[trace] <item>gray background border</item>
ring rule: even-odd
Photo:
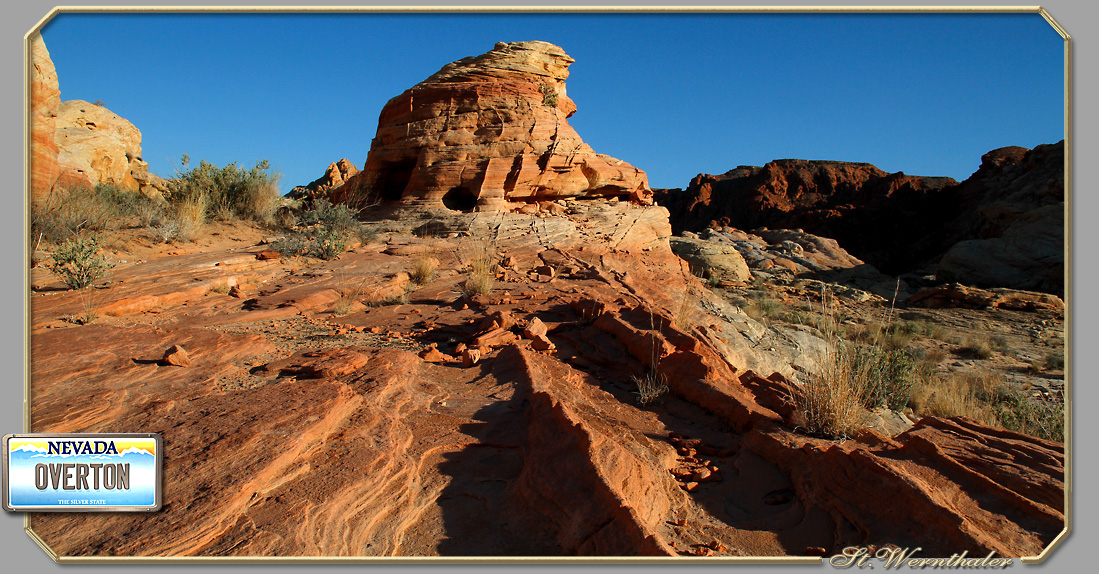
[[[1014,565],[1018,568],[1046,571],[1081,570],[1089,558],[1096,531],[1094,525],[1095,489],[1086,479],[1094,475],[1096,461],[1083,438],[1096,431],[1096,417],[1079,407],[1093,403],[1095,392],[1089,377],[1097,371],[1096,328],[1087,320],[1096,318],[1096,300],[1091,298],[1086,286],[1094,285],[1097,271],[1091,247],[1099,235],[1099,228],[1087,216],[1097,214],[1096,174],[1085,169],[1096,155],[1094,129],[1096,116],[1095,39],[1099,4],[1075,0],[1051,0],[1041,3],[1072,37],[1072,164],[1073,214],[1072,261],[1073,325],[1072,342],[1074,447],[1073,452],[1073,531],[1042,565]],[[3,49],[0,53],[0,96],[3,104],[0,122],[3,194],[9,202],[0,213],[0,265],[4,277],[0,307],[0,364],[5,367],[4,393],[0,402],[0,434],[22,432],[23,338],[23,147],[23,36],[56,4],[37,1],[6,4],[0,22]],[[113,571],[122,565],[56,565],[23,531],[23,514],[4,512],[0,519],[0,550],[5,570],[57,572],[62,568]],[[438,565],[330,564],[323,567],[344,570],[369,568],[373,571],[409,572],[443,568],[471,572],[483,569],[519,568],[532,571],[594,570],[623,572],[637,568],[651,571],[683,567],[669,564],[631,565]],[[296,572],[320,567],[306,564],[204,564],[125,565],[127,571],[221,572],[275,568],[281,572]],[[635,6],[709,6],[736,5],[731,2],[698,1],[686,3],[652,0],[585,2],[565,0],[564,5]],[[911,1],[903,3],[794,0],[776,5],[795,6],[943,6],[944,2]],[[780,572],[812,572],[817,566],[695,565],[691,568],[708,572],[729,569]],[[416,3],[435,6],[536,6],[556,3],[485,0],[470,3],[438,0]],[[117,2],[102,4],[74,1],[64,6],[153,6],[153,3]],[[314,3],[271,0],[263,3],[243,2],[230,5],[301,6]],[[1033,6],[1038,4],[972,1],[956,4],[967,6]],[[327,6],[394,5],[398,2],[351,3],[335,1],[320,3]],[[171,5],[212,5],[208,3],[180,2]],[[739,5],[761,6],[763,2],[743,2]]]

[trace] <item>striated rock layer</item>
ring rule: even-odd
[[[456,214],[471,235],[425,237],[393,232],[385,244],[366,245],[303,270],[295,261],[260,258],[261,246],[243,248],[229,236],[206,252],[155,254],[120,261],[110,284],[94,293],[101,318],[82,326],[63,320],[88,308],[82,294],[55,288],[47,271],[35,268],[32,313],[30,426],[34,432],[160,432],[165,437],[164,510],[156,513],[34,513],[30,529],[61,556],[639,556],[738,556],[831,555],[848,546],[922,547],[921,555],[1037,556],[1065,527],[1064,446],[964,420],[929,417],[893,436],[870,430],[842,442],[800,434],[790,393],[794,372],[764,328],[704,288],[669,247],[667,210],[618,201],[570,200],[561,215],[494,213]],[[471,264],[489,245],[497,282],[487,294],[460,295]],[[438,257],[437,275],[423,286],[410,283],[408,272],[426,252]],[[638,380],[666,382],[669,391],[647,407],[637,401]],[[188,366],[164,364],[165,350],[186,347]],[[682,311],[684,299],[698,306],[694,318]],[[352,311],[338,311],[340,298],[353,299]],[[251,294],[237,299],[225,285]]]
[[[60,173],[58,162],[59,149],[54,139],[54,134],[58,110],[61,104],[58,80],[55,68],[41,35],[37,35],[31,39],[31,68],[30,91],[31,121],[30,152],[30,181],[32,197],[39,197],[45,194],[51,189]]]
[[[541,41],[498,43],[490,52],[450,63],[432,76],[389,101],[380,114],[378,129],[362,171],[333,193],[333,201],[363,205],[380,201],[459,210],[505,210],[511,202],[537,202],[569,197],[622,196],[649,204],[651,195],[644,172],[622,161],[593,151],[566,121],[578,108],[567,95],[565,83],[572,60],[560,47]]]

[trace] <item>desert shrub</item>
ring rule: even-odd
[[[359,225],[354,212],[345,204],[334,204],[323,198],[314,201],[300,216],[300,224],[305,227],[317,226],[349,234]]]
[[[631,377],[635,385],[636,389],[633,393],[637,396],[638,405],[647,406],[656,403],[661,397],[669,391],[666,377],[654,369],[650,369],[643,375],[639,376],[635,375]]]
[[[162,200],[154,200],[145,196],[139,195],[133,207],[133,210],[137,226],[144,228],[151,228],[156,226],[163,222],[167,214],[167,204]]]
[[[1053,441],[1064,442],[1064,405],[1058,401],[1043,396],[1033,399],[1023,392],[1014,389],[997,394],[993,408],[1002,426],[1006,429]]]
[[[959,357],[983,360],[989,359],[992,354],[992,350],[987,341],[978,341],[968,340],[965,344],[954,349],[953,353]]]
[[[271,248],[286,256],[295,256],[309,254],[327,260],[335,259],[346,250],[352,234],[361,227],[352,210],[343,204],[335,205],[324,199],[319,199],[311,204],[309,208],[301,213],[298,219],[301,230],[287,232],[272,244]]]
[[[854,347],[851,351],[854,371],[858,377],[865,381],[866,388],[863,394],[863,405],[870,409],[884,406],[894,410],[900,410],[908,404],[912,391],[916,362],[910,353],[902,349],[850,343]]]
[[[338,258],[346,249],[349,239],[348,233],[331,228],[323,227],[316,231],[313,237],[313,246],[312,253],[319,258],[326,260],[330,260]]]
[[[1058,350],[1059,351],[1050,351],[1045,354],[1043,358],[1043,365],[1046,370],[1063,370],[1065,366],[1064,353]]]
[[[285,257],[298,256],[305,254],[308,250],[308,239],[304,234],[295,232],[284,235],[279,238],[271,244],[271,248]]]
[[[197,167],[186,169],[190,159],[185,155],[182,162],[185,169],[168,182],[173,202],[200,201],[205,207],[207,215],[224,219],[242,218],[265,223],[270,221],[280,203],[277,185],[278,175],[269,172],[270,165],[265,159],[249,170],[241,168],[234,162],[222,167],[202,160]]]
[[[539,87],[543,97],[543,104],[547,106],[556,108],[558,104],[558,96],[552,85],[545,83],[541,83]]]
[[[31,225],[32,241],[37,244],[41,241],[56,244],[87,231],[96,232],[120,229],[132,220],[142,200],[151,201],[136,193],[122,189],[114,185],[101,183],[92,188],[80,187],[56,188],[43,196],[33,199],[31,207]]]
[[[103,256],[98,254],[98,240],[95,236],[82,237],[78,236],[59,245],[52,255],[54,261],[48,265],[48,269],[65,284],[73,289],[82,289],[87,287],[107,273],[114,265]]]
[[[328,260],[335,259],[346,250],[351,234],[359,225],[354,213],[346,204],[335,205],[325,199],[320,199],[313,202],[311,208],[301,214],[301,224],[311,229],[310,234],[312,241],[312,254],[322,259]]]

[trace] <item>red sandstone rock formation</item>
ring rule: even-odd
[[[1060,143],[1038,146],[1031,150],[1015,147],[996,149],[983,156],[980,169],[951,192],[956,198],[956,208],[945,213],[953,217],[944,224],[945,238],[940,244],[943,252],[935,273],[941,278],[950,281],[961,281],[981,287],[1001,287],[1040,291],[1064,296],[1065,201],[1064,144]]]
[[[480,56],[466,58],[444,66],[439,72],[389,101],[381,113],[378,128],[363,171],[333,193],[333,201],[365,204],[380,201],[464,210],[506,210],[510,202],[535,202],[570,197],[612,196],[629,197],[641,203],[651,203],[651,195],[644,172],[620,160],[593,151],[566,121],[578,109],[566,93],[565,82],[572,59],[560,48],[544,41],[498,43],[494,49]]]
[[[32,197],[41,197],[51,189],[60,172],[57,158],[59,149],[54,139],[56,117],[61,104],[59,86],[56,71],[44,42],[40,35],[36,35],[31,41],[31,63],[32,67],[30,101],[31,108],[30,175],[31,193]]]

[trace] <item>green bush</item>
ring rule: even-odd
[[[323,227],[317,230],[313,237],[313,254],[321,259],[330,260],[338,258],[345,250],[349,239],[349,233],[333,228]]]
[[[53,273],[64,283],[72,289],[82,289],[87,287],[114,267],[113,263],[108,262],[106,258],[97,254],[98,248],[98,239],[94,237],[76,237],[61,244],[53,254],[53,261],[47,268]]]

